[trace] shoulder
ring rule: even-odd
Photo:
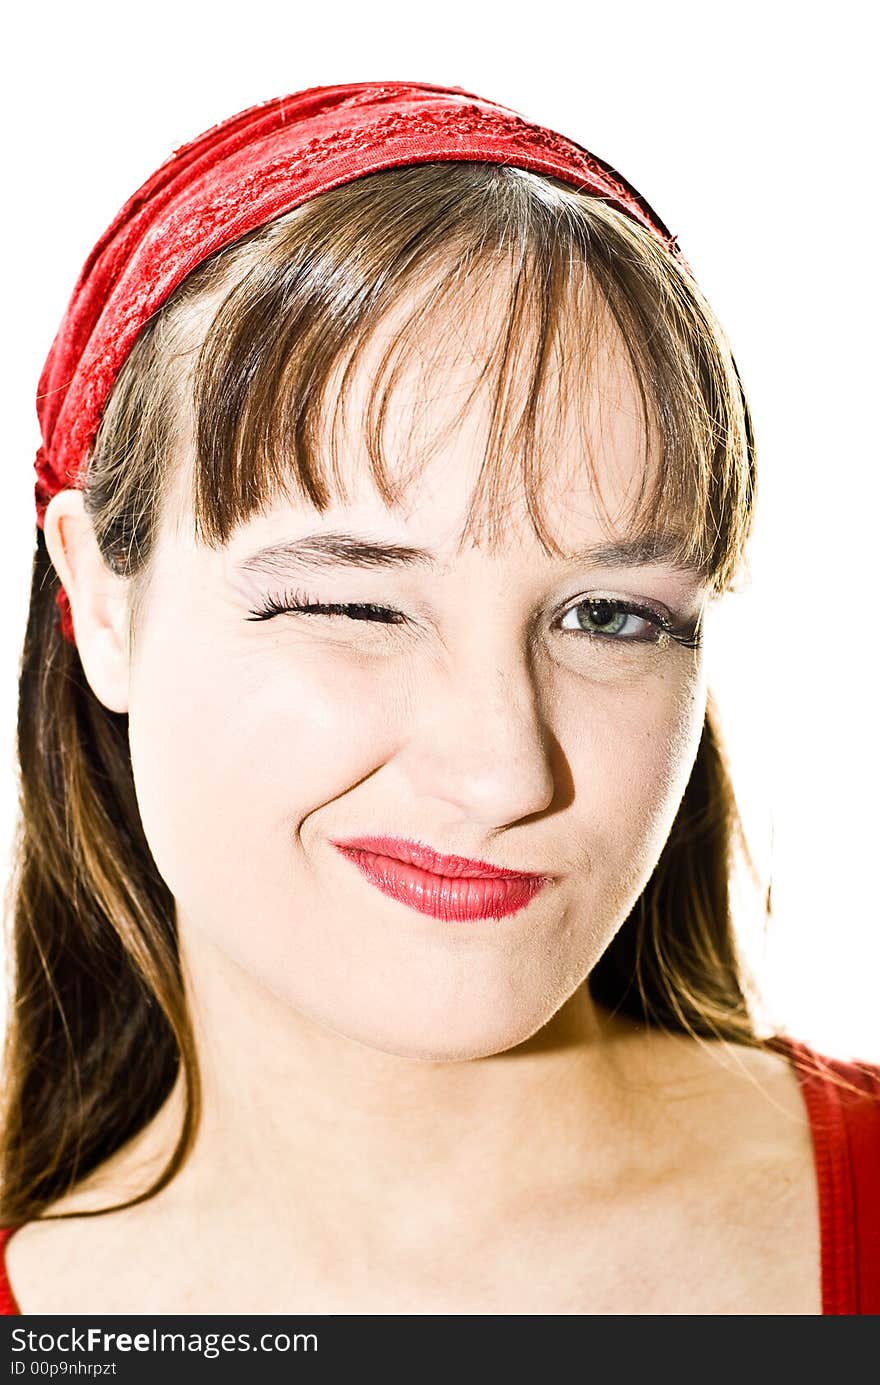
[[[77,1263],[82,1261],[83,1247],[90,1248],[88,1229],[84,1232],[82,1222],[36,1218],[19,1226],[8,1227],[0,1231],[0,1312],[8,1314],[40,1314],[55,1311],[57,1285],[75,1281]]]
[[[813,1151],[808,1107],[790,1054],[763,1043],[756,1045],[658,1030],[616,1044],[615,1073],[634,1104],[642,1108],[651,1148],[669,1169],[715,1179],[735,1189],[747,1183],[784,1190],[794,1185],[808,1195],[812,1178]]]
[[[823,1053],[798,1040],[786,1039],[780,1042],[788,1052],[792,1066],[798,1077],[810,1115],[813,1126],[820,1129],[836,1128],[857,1140],[868,1139],[880,1141],[880,1063],[858,1058],[844,1058]],[[880,1143],[876,1151],[880,1156]]]
[[[861,1059],[832,1057],[801,1044],[793,1043],[793,1060],[802,1088],[818,1147],[817,1153],[833,1152],[835,1146],[851,1163],[851,1174],[857,1184],[865,1185],[863,1195],[869,1195],[880,1219],[880,1188],[876,1175],[880,1164],[880,1063]]]
[[[18,1315],[21,1311],[11,1287],[6,1267],[6,1256],[7,1244],[10,1238],[18,1228],[14,1226],[0,1227],[0,1316]]]
[[[792,1118],[802,1123],[806,1117],[794,1052],[810,1053],[805,1046],[773,1038],[754,1045],[721,1039],[712,1039],[662,1031],[651,1034],[645,1050],[645,1060],[632,1064],[631,1070],[639,1074],[645,1092],[657,1093],[663,1102],[674,1102],[684,1109],[692,1103],[697,1119],[704,1120],[709,1112],[713,1118],[739,1119],[746,1105],[760,1125],[776,1123],[775,1116],[783,1116],[788,1124]]]
[[[880,1069],[879,1063],[860,1059],[832,1057],[800,1044],[793,1044],[793,1055],[811,1122],[825,1242],[826,1283],[825,1290],[826,1312],[836,1314],[880,1314]]]
[[[191,1225],[185,1166],[165,1189],[143,1201],[137,1201],[162,1173],[179,1131],[179,1093],[177,1089],[148,1125],[89,1174],[43,1209],[40,1216],[8,1231],[0,1252],[6,1251],[0,1265],[21,1313],[76,1313],[101,1309],[107,1285],[120,1279],[120,1266],[128,1267],[132,1244],[151,1248],[159,1264],[182,1224]]]
[[[25,1314],[78,1313],[100,1303],[100,1295],[89,1296],[93,1276],[98,1285],[114,1282],[121,1265],[131,1258],[131,1244],[138,1244],[152,1223],[158,1223],[159,1235],[174,1237],[165,1217],[167,1202],[160,1194],[153,1202],[116,1209],[116,1203],[137,1195],[144,1187],[109,1160],[106,1166],[51,1203],[36,1218],[0,1233],[0,1275],[12,1305],[8,1312]]]
[[[0,1251],[5,1251],[2,1274],[12,1305],[8,1311],[30,1315],[67,1314],[101,1310],[101,1297],[132,1259],[132,1245],[140,1245],[149,1219],[136,1216],[138,1208],[103,1213],[103,1207],[95,1206],[96,1215],[85,1214],[85,1198],[75,1201],[72,1197],[51,1205],[44,1214],[14,1229]],[[173,1242],[173,1227],[162,1226],[167,1247],[169,1231]]]
[[[796,1039],[784,1040],[791,1051],[791,1060],[802,1076],[820,1083],[824,1082],[856,1098],[855,1105],[862,1105],[858,1097],[880,1098],[880,1061],[870,1061],[865,1058],[850,1058],[832,1057]]]

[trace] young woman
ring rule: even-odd
[[[1,1202],[8,1313],[810,1314],[880,1312],[880,1213],[871,1165],[880,1150],[880,1068],[822,1058],[788,1035],[757,1033],[734,941],[728,885],[739,825],[706,679],[702,636],[708,610],[736,579],[750,529],[756,476],[748,409],[728,343],[668,229],[621,175],[571,141],[466,91],[392,82],[317,89],[241,113],[178,151],[129,202],[87,262],[40,382],[36,553],[20,697],[21,826],[12,938],[16,988],[7,1039]]]

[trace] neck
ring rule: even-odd
[[[541,1204],[570,1205],[571,1198],[604,1200],[658,1168],[658,1131],[663,1124],[652,1079],[638,1080],[646,1036],[644,1029],[599,1010],[583,984],[536,1035],[508,1051],[467,1061],[423,1061],[368,1047],[305,1018],[257,983],[198,930],[187,930],[182,947],[203,1088],[202,1115],[194,1146],[178,1176],[161,1195],[175,1211],[216,1220],[228,1207],[230,1217],[326,1259],[334,1248],[383,1246],[397,1257],[430,1238],[433,1247],[454,1229],[459,1252],[463,1226],[475,1245],[492,1236],[497,1228]],[[164,1166],[176,1140],[184,1105],[180,1081],[157,1116],[124,1154],[128,1198],[148,1185]]]

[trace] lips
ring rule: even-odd
[[[461,856],[439,854],[420,844],[396,838],[370,836],[353,838],[333,843],[362,873],[381,892],[425,914],[450,921],[506,916],[522,909],[547,882],[547,877],[519,872]]]

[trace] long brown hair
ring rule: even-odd
[[[549,401],[577,383],[609,320],[616,325],[640,392],[647,454],[652,438],[659,464],[646,476],[633,518],[637,532],[675,531],[682,561],[696,562],[718,595],[731,587],[743,561],[755,496],[755,457],[748,407],[725,335],[693,280],[649,233],[606,204],[547,178],[504,167],[450,161],[384,171],[327,192],[199,265],[140,335],[114,387],[89,464],[85,487],[86,507],[107,563],[132,580],[134,639],[138,592],[148,573],[154,535],[181,453],[190,458],[194,530],[201,541],[217,546],[281,489],[292,486],[321,510],[345,483],[332,440],[351,374],[378,322],[392,308],[407,308],[379,370],[363,427],[376,484],[387,504],[398,498],[382,452],[387,400],[414,336],[430,322],[453,344],[456,323],[490,268],[506,299],[500,333],[485,362],[495,408],[472,517],[502,534],[507,488],[514,478],[525,483],[536,531],[547,548],[555,547],[541,516],[540,435]],[[107,709],[90,690],[77,651],[57,631],[57,578],[39,528],[21,670],[18,730],[20,817],[11,904],[14,999],[7,1030],[0,1221],[16,1225],[35,1218],[142,1129],[182,1077],[187,1102],[178,1144],[160,1178],[124,1207],[151,1197],[172,1179],[192,1146],[200,1111],[199,1073],[178,955],[174,900],[156,868],[139,820],[124,716]],[[731,923],[730,874],[733,855],[746,850],[711,698],[695,764],[667,842],[645,890],[587,980],[595,1001],[653,1027],[760,1047]],[[565,333],[577,331],[577,369],[566,371]]]

